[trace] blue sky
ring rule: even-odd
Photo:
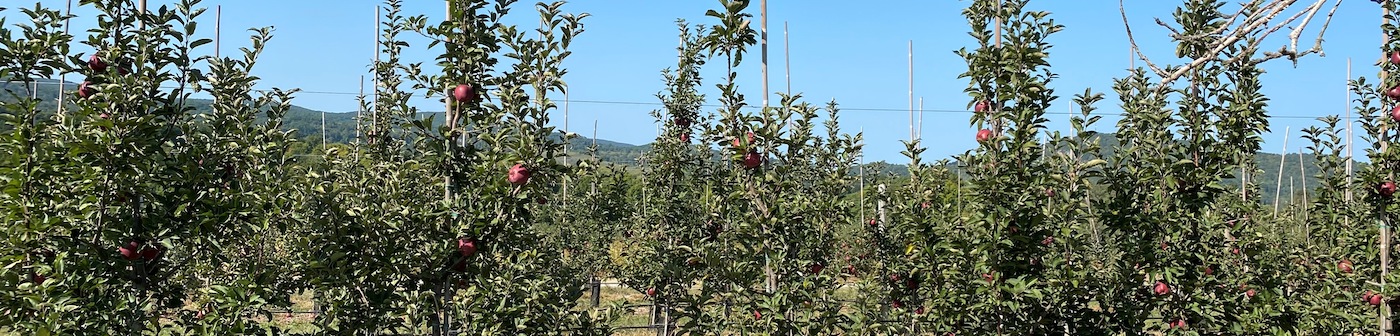
[[[868,161],[904,162],[899,141],[908,139],[909,76],[908,43],[914,41],[914,96],[924,100],[923,133],[927,159],[945,158],[973,147],[975,130],[968,124],[966,80],[957,78],[967,65],[952,52],[973,42],[960,11],[969,2],[948,0],[889,0],[860,2],[829,0],[769,0],[770,91],[785,91],[783,25],[786,21],[790,32],[792,89],[818,105],[834,99],[846,110],[841,116],[844,130],[866,132]],[[571,95],[569,130],[588,135],[596,118],[599,138],[637,144],[653,141],[657,123],[647,114],[657,107],[655,94],[663,88],[659,71],[675,64],[677,38],[675,19],[684,18],[694,24],[713,24],[704,11],[717,7],[717,0],[576,0],[565,6],[565,11],[591,13],[566,65]],[[302,88],[294,103],[312,109],[339,112],[355,111],[355,95],[373,57],[375,7],[381,2],[368,0],[322,1],[208,0],[200,4],[210,8],[201,21],[201,37],[214,37],[214,6],[223,5],[223,53],[228,54],[247,44],[245,28],[271,26],[277,29],[255,74],[263,78],[258,88]],[[1352,58],[1355,76],[1375,77],[1380,44],[1380,8],[1371,1],[1345,1],[1330,24],[1325,57],[1309,56],[1296,67],[1285,61],[1270,63],[1264,78],[1273,132],[1265,135],[1265,151],[1278,152],[1283,145],[1285,127],[1291,128],[1289,151],[1295,154],[1302,143],[1299,129],[1320,124],[1314,117],[1345,113],[1347,60]],[[1116,0],[1040,0],[1031,2],[1030,8],[1048,11],[1066,30],[1052,36],[1051,65],[1060,77],[1051,84],[1061,96],[1052,109],[1050,130],[1068,130],[1069,97],[1090,88],[1109,97],[1097,106],[1106,117],[1096,129],[1111,132],[1121,109],[1111,91],[1112,79],[1126,75],[1131,59]],[[1150,21],[1154,16],[1167,19],[1179,1],[1127,0],[1126,7],[1140,46],[1159,62],[1168,60],[1174,48],[1163,29]],[[756,46],[740,70],[741,87],[752,105],[761,104],[759,54]],[[432,19],[441,19],[443,6],[439,1],[408,0],[404,11],[406,15],[426,14]],[[529,1],[520,1],[510,21],[532,28],[538,19]],[[430,63],[438,50],[424,50],[425,43],[409,36],[414,45],[405,60]],[[75,9],[74,33],[91,27],[91,9]],[[714,98],[712,84],[724,76],[722,61],[706,69],[707,89]],[[3,13],[12,25],[21,17],[13,8]],[[42,5],[62,9],[66,1],[44,0]],[[438,104],[419,99],[418,106],[433,111]],[[1276,49],[1284,40],[1266,42],[1266,49]],[[758,1],[750,9],[758,26]],[[33,6],[31,1],[8,1],[5,7],[20,3]],[[562,112],[551,121],[563,127]],[[151,0],[151,8],[170,2]]]

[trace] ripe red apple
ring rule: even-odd
[[[743,164],[745,168],[752,169],[759,167],[762,163],[762,155],[755,151],[750,151],[743,155]]]
[[[1354,270],[1353,263],[1346,259],[1344,259],[1338,263],[1338,268],[1341,272],[1351,274]]]
[[[139,252],[140,242],[133,240],[123,246],[119,248],[119,252],[123,258],[127,260],[132,261],[136,260],[141,257]]]
[[[1045,195],[1048,197],[1054,197],[1056,194],[1055,190],[1050,188],[1046,188],[1045,191]]]
[[[1172,323],[1171,322],[1171,327],[1177,329],[1183,329],[1187,328],[1187,324],[1184,320],[1178,319],[1178,320]]]
[[[93,83],[85,81],[80,86],[77,92],[80,98],[89,98],[97,93],[97,89],[93,87]]]
[[[1365,302],[1369,302],[1371,298],[1374,294],[1372,290],[1367,290],[1362,296],[1361,301]]]
[[[464,257],[470,257],[475,254],[478,250],[477,241],[471,238],[467,238],[459,238],[457,242],[457,246],[460,254]]]
[[[458,84],[453,91],[453,98],[458,102],[468,102],[477,100],[478,97],[476,89],[473,85],[467,84]]]
[[[1394,195],[1397,190],[1397,185],[1392,181],[1387,181],[1380,184],[1377,188],[1379,194],[1384,197],[1390,197]]]
[[[988,129],[980,129],[976,134],[976,141],[980,143],[984,143],[992,139],[993,135],[992,131]]]
[[[1393,51],[1390,55],[1390,63],[1400,65],[1400,50],[1396,50],[1398,51]]]
[[[891,309],[899,309],[903,307],[903,303],[900,300],[896,299],[897,300],[893,300],[890,304]]]
[[[754,312],[754,316],[755,320],[760,320],[762,319],[762,315],[760,311],[755,310]]]
[[[675,117],[673,121],[678,127],[682,128],[686,128],[690,127],[692,121],[688,118],[680,117]]]
[[[1208,276],[1212,275],[1213,273],[1213,268],[1209,266],[1207,266],[1204,271],[1204,274]]]
[[[925,307],[921,306],[917,308],[916,309],[914,313],[917,315],[923,315],[925,311]]]
[[[878,225],[878,223],[876,219],[870,219],[868,223],[869,226],[874,227]]]
[[[1390,116],[1391,116],[1393,121],[1400,122],[1400,105],[1396,105],[1392,110]]]
[[[657,291],[654,287],[652,288],[648,288],[646,291],[646,295],[649,297],[655,297],[657,293]]]
[[[982,278],[989,283],[994,282],[996,276],[992,273],[984,273],[983,275],[982,273]]]
[[[1252,298],[1256,295],[1256,291],[1254,289],[1250,289],[1246,291],[1245,294],[1248,298]]]
[[[921,204],[921,208],[923,209],[927,209],[932,205],[928,202],[924,202],[922,203]]]
[[[984,100],[977,102],[974,107],[974,111],[978,113],[984,113],[988,110],[990,109],[990,102],[985,100]]]
[[[856,267],[853,265],[848,265],[846,268],[846,273],[852,275],[856,275],[857,273]]]
[[[1048,246],[1052,244],[1054,240],[1054,237],[1052,236],[1048,236],[1044,238],[1041,243],[1046,246]]]
[[[810,265],[808,270],[812,274],[816,274],[821,273],[824,269],[824,265],[820,263],[814,263]]]
[[[542,196],[540,196],[536,198],[537,205],[538,204],[539,204],[543,205],[548,203],[548,199]]]
[[[684,133],[679,136],[680,141],[684,143],[689,143],[690,141],[690,134],[689,134]]]
[[[527,183],[532,175],[531,171],[522,164],[516,164],[509,169],[508,174],[508,181],[515,185],[522,185]]]
[[[1160,243],[1160,248],[1163,250],[1167,250],[1169,245],[1168,244],[1168,243],[1164,241]]]
[[[96,54],[90,56],[87,64],[90,69],[94,72],[100,73],[106,71],[109,65]]]
[[[889,280],[893,283],[897,283],[901,280],[901,276],[899,274],[895,273],[889,275]]]
[[[1373,306],[1380,306],[1383,302],[1384,300],[1382,295],[1378,293],[1373,295],[1369,298],[1369,303]]]
[[[1169,294],[1171,291],[1170,287],[1165,283],[1158,280],[1154,286],[1153,291],[1155,294],[1160,296]]]
[[[1393,99],[1400,99],[1400,86],[1397,86],[1385,91],[1385,95],[1390,98]]]
[[[741,147],[747,144],[753,144],[755,140],[755,134],[752,132],[746,132],[747,142],[741,142],[741,139],[737,138],[732,140],[732,147],[737,147],[735,148]]]
[[[148,261],[156,260],[161,254],[162,250],[160,246],[156,244],[152,244],[145,246],[147,247],[140,252],[141,259]]]
[[[1231,253],[1235,255],[1239,255],[1241,254],[1241,250],[1237,247],[1233,248],[1232,247]]]
[[[35,273],[31,273],[31,282],[35,284],[36,285],[42,285],[47,279],[47,277],[43,275]]]

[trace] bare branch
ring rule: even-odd
[[[1258,64],[1271,60],[1286,57],[1296,64],[1298,58],[1315,53],[1322,54],[1323,37],[1342,0],[1335,0],[1331,10],[1326,15],[1313,46],[1306,50],[1299,50],[1299,40],[1321,10],[1330,0],[1312,0],[1310,4],[1295,12],[1289,13],[1300,0],[1248,0],[1240,4],[1241,8],[1232,15],[1227,16],[1224,24],[1210,32],[1187,35],[1160,19],[1155,22],[1169,31],[1171,37],[1178,42],[1206,41],[1206,53],[1198,55],[1183,66],[1164,71],[1144,55],[1136,43],[1121,0],[1120,10],[1132,49],[1161,79],[1160,86],[1164,88],[1181,77],[1211,61],[1219,60],[1230,47],[1239,45],[1242,40],[1248,40],[1241,46],[1244,51],[1223,61],[1227,63],[1242,62]],[[1287,42],[1277,51],[1258,53],[1259,48],[1269,36],[1286,28],[1290,30]],[[1220,38],[1217,40],[1205,40],[1211,38]]]

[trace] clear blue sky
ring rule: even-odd
[[[962,92],[968,81],[956,77],[967,67],[952,51],[973,43],[961,12],[967,1],[894,0],[863,2],[827,0],[770,0],[769,4],[770,64],[770,91],[784,91],[783,23],[790,25],[792,90],[819,104],[834,99],[847,109],[842,115],[843,128],[851,132],[865,130],[868,160],[904,162],[899,141],[908,139],[908,42],[914,42],[915,96],[924,98],[923,137],[931,160],[957,154],[974,146],[973,130],[964,111],[970,99]],[[590,13],[584,34],[575,41],[566,79],[571,89],[570,130],[589,135],[593,120],[599,120],[599,138],[637,144],[653,141],[656,125],[647,113],[657,107],[655,94],[664,87],[658,72],[675,63],[677,37],[674,21],[680,17],[697,24],[713,24],[703,13],[718,1],[576,0],[565,7],[566,11]],[[202,19],[200,36],[214,37],[214,6],[223,5],[223,53],[228,54],[247,44],[245,28],[274,26],[277,31],[255,73],[263,78],[258,88],[303,88],[293,103],[313,109],[337,112],[355,111],[354,96],[373,56],[375,6],[381,2],[368,0],[326,1],[206,0],[201,4],[211,9]],[[1348,57],[1354,60],[1354,76],[1375,77],[1379,42],[1380,7],[1371,1],[1345,1],[1332,21],[1325,47],[1326,57],[1308,57],[1295,68],[1284,60],[1269,64],[1265,81],[1273,132],[1265,136],[1265,151],[1278,152],[1283,145],[1285,127],[1291,127],[1290,153],[1302,145],[1299,129],[1319,124],[1312,117],[1345,113],[1345,82]],[[1110,95],[1099,107],[1104,115],[1122,112],[1110,88],[1113,78],[1125,75],[1131,59],[1116,0],[1041,0],[1033,1],[1030,8],[1047,11],[1067,29],[1052,37],[1051,64],[1060,77],[1051,84],[1062,97],[1052,110],[1050,130],[1068,130],[1068,98],[1089,88]],[[1127,9],[1139,42],[1150,55],[1165,61],[1175,47],[1166,40],[1166,31],[1152,23],[1151,17],[1167,18],[1180,1],[1127,0]],[[741,71],[741,86],[753,105],[761,103],[759,55],[755,46]],[[409,0],[404,14],[441,18],[443,5],[438,1]],[[520,1],[510,20],[532,28],[538,19],[529,1]],[[415,47],[404,59],[429,64],[437,51],[422,50],[424,43],[408,34]],[[75,10],[74,33],[90,28],[92,10]],[[709,92],[723,73],[722,61],[706,70]],[[1112,131],[1117,118],[1109,115],[1098,126],[1099,131]],[[14,8],[3,13],[13,25],[20,16]],[[62,8],[66,1],[43,0],[43,6]],[[418,106],[434,111],[437,104],[421,99]],[[583,103],[579,101],[635,102],[644,104]],[[1265,49],[1276,49],[1283,40],[1268,42]],[[34,3],[30,1],[7,1],[5,6]],[[751,8],[758,26],[758,0]],[[168,1],[151,0],[151,9]],[[552,121],[562,126],[562,113]]]

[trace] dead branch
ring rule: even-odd
[[[1189,35],[1157,18],[1157,25],[1167,28],[1172,38],[1177,41],[1195,41],[1209,38],[1224,37],[1209,42],[1206,53],[1197,56],[1182,66],[1165,70],[1149,59],[1138,47],[1122,1],[1119,0],[1120,14],[1124,23],[1130,46],[1137,58],[1143,60],[1154,73],[1161,78],[1160,86],[1164,88],[1189,72],[1211,61],[1220,60],[1221,55],[1242,40],[1246,40],[1239,54],[1225,60],[1224,63],[1246,62],[1258,64],[1271,60],[1286,57],[1295,63],[1301,57],[1312,54],[1322,54],[1323,37],[1342,0],[1317,0],[1293,13],[1285,15],[1300,0],[1248,0],[1240,5],[1240,9],[1227,17],[1223,25],[1211,32]],[[1302,36],[1319,12],[1330,1],[1334,1],[1332,8],[1326,15],[1312,47],[1305,50],[1299,50],[1299,42]],[[1289,29],[1288,41],[1276,51],[1257,52],[1268,37],[1286,28]]]

